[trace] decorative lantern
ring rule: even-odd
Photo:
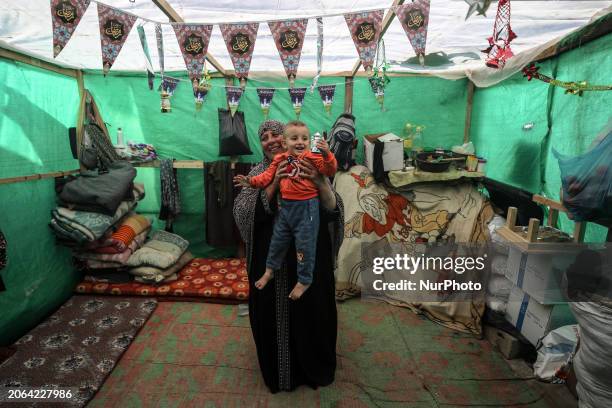
[[[171,112],[170,94],[166,91],[162,91],[161,94],[161,111],[162,113],[166,113]]]

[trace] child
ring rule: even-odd
[[[325,140],[320,140],[316,146],[321,154],[313,153],[310,149],[310,134],[306,125],[299,121],[292,121],[286,125],[283,136],[283,144],[288,151],[276,155],[270,165],[264,173],[251,177],[241,175],[234,177],[234,182],[239,185],[260,188],[265,188],[273,181],[279,165],[286,161],[288,176],[280,180],[281,203],[279,215],[275,223],[264,274],[254,285],[261,290],[274,275],[274,271],[280,268],[292,237],[295,239],[298,281],[288,297],[294,300],[300,298],[311,284],[315,262],[317,238],[319,227],[319,207],[318,190],[312,181],[300,177],[300,160],[309,159],[324,176],[332,176],[336,173],[337,163]]]

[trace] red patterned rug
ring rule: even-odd
[[[233,303],[242,302],[248,300],[249,286],[245,259],[215,259],[195,258],[179,272],[179,280],[165,284],[153,285],[135,282],[125,283],[102,283],[82,282],[77,285],[75,291],[80,294],[93,294],[146,296],[155,297],[160,300],[205,301],[225,303],[229,302]]]

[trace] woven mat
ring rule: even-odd
[[[71,390],[73,398],[52,404],[64,407],[82,407],[93,397],[141,328],[157,306],[157,301],[150,299],[118,298],[83,296],[74,296],[52,315],[15,343],[17,351],[0,366],[0,401],[4,401],[1,394],[8,393],[8,388],[23,387],[32,387],[43,389]],[[10,403],[10,407],[27,406],[49,406],[50,399],[42,399],[37,402]]]
[[[145,296],[154,297],[160,300],[203,301],[207,302],[228,303],[245,302],[248,298],[249,286],[245,259],[217,259],[195,258],[180,271],[178,280],[167,284],[153,285],[135,282],[125,283],[99,283],[83,282],[78,284],[75,291],[81,294],[95,294],[116,295]]]

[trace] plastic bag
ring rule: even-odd
[[[576,390],[578,394],[580,408],[592,408],[609,407],[612,400],[612,351],[610,344],[612,344],[612,305],[604,303],[590,301],[569,303],[579,325],[580,343],[573,362],[574,368],[578,382]]]
[[[563,192],[563,204],[568,209],[570,218],[576,221],[589,221],[612,217],[612,132],[609,132],[598,145],[583,155],[572,157],[565,156],[553,149],[553,153],[558,160],[561,173]]]
[[[564,382],[563,375],[556,375],[569,361],[575,349],[578,340],[577,325],[570,325],[558,328],[550,332],[542,339],[537,351],[538,351],[537,361],[534,364],[534,375],[539,379],[555,383],[560,383]]]
[[[243,112],[237,112],[232,116],[230,111],[226,109],[218,109],[219,123],[219,156],[229,156],[248,155],[252,154],[249,145]]]

